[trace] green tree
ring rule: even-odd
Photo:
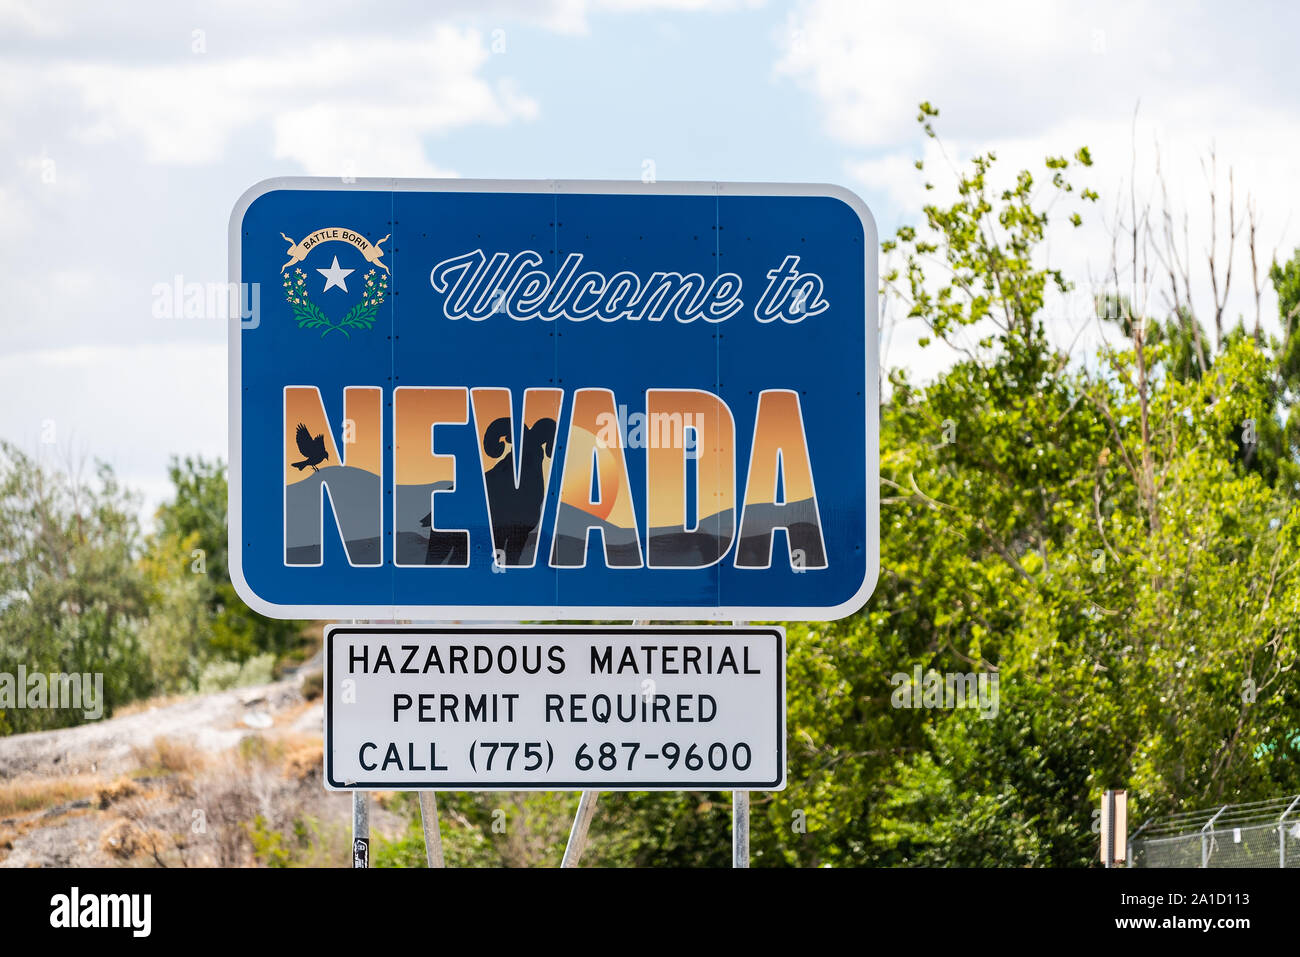
[[[90,479],[47,468],[9,443],[0,442],[0,674],[15,677],[21,665],[27,674],[76,673],[102,676],[104,715],[123,703],[153,690],[154,682],[147,657],[136,630],[147,612],[147,586],[135,561],[140,542],[135,499],[124,490],[107,466],[99,465]],[[6,732],[26,732],[82,723],[85,709],[0,707],[0,726]]]
[[[204,659],[228,659],[242,663],[255,656],[269,653],[281,658],[298,647],[302,640],[302,622],[269,619],[249,609],[238,596],[230,580],[228,549],[228,490],[225,464],[219,461],[187,457],[170,461],[169,474],[174,490],[173,497],[157,511],[157,531],[151,543],[156,563],[165,569],[159,580],[167,582],[172,589],[188,596],[187,588],[176,584],[177,577],[196,582],[208,614],[204,622],[185,612],[187,598],[170,607],[178,618],[173,634],[190,628],[192,634],[201,634],[206,644],[200,656]],[[193,684],[197,688],[197,672],[193,673]]]
[[[904,732],[908,718],[880,717],[899,731],[882,799],[871,808],[866,860],[935,864],[1085,864],[1096,858],[1090,811],[1104,786],[1128,784],[1139,813],[1276,795],[1300,784],[1281,732],[1295,697],[1293,615],[1297,568],[1289,545],[1296,514],[1273,485],[1288,456],[1274,453],[1272,470],[1245,455],[1247,424],[1268,428],[1278,396],[1272,357],[1239,328],[1224,335],[1207,361],[1196,317],[1184,311],[1161,324],[1112,292],[1103,315],[1113,318],[1123,341],[1079,365],[1053,353],[1043,334],[1041,289],[1062,277],[1032,263],[1047,215],[1033,212],[1024,171],[996,205],[986,199],[987,158],[977,158],[952,207],[925,209],[930,239],[900,229],[908,286],[901,295],[941,339],[991,318],[996,332],[930,387],[911,390],[901,376],[883,414],[882,585],[867,612],[875,641],[900,644],[936,670],[997,669],[1003,706],[993,721],[950,710],[909,716],[924,732],[920,741]]]

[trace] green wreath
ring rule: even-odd
[[[376,274],[376,270],[372,268],[363,276],[365,284],[361,298],[339,322],[335,323],[309,298],[306,275],[300,267],[291,275],[286,267],[282,274],[286,298],[300,329],[322,329],[321,339],[337,330],[350,340],[350,330],[368,330],[373,327],[380,307],[385,300],[388,289],[388,278],[386,274]]]

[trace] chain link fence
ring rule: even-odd
[[[1300,795],[1271,800],[1223,806],[1201,811],[1185,812],[1147,820],[1131,838],[1131,867],[1191,867],[1214,868],[1287,867],[1300,868]]]

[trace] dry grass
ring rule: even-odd
[[[125,862],[135,857],[143,850],[144,836],[139,829],[130,821],[119,818],[102,831],[100,837],[100,847],[105,853]]]
[[[301,682],[300,689],[303,696],[308,702],[312,702],[323,694],[323,672],[313,672],[306,675]]]
[[[279,847],[293,866],[337,864],[348,860],[351,836],[345,811],[319,799],[323,741],[319,734],[290,731],[283,726],[260,733],[247,734],[235,748],[219,753],[202,752],[189,738],[160,736],[131,752],[135,768],[123,776],[75,775],[60,777],[33,777],[0,782],[0,860],[4,860],[23,835],[53,823],[39,813],[46,808],[86,799],[90,807],[58,816],[59,823],[76,813],[92,816],[96,838],[83,849],[97,861],[126,867],[243,866],[277,860]]]
[[[42,815],[35,814],[24,817],[0,820],[0,862],[4,861],[13,849],[15,841],[31,831],[37,830],[46,825]],[[95,813],[90,809],[69,810],[56,819],[60,824],[72,818]],[[27,866],[37,866],[33,863]]]
[[[149,747],[133,747],[133,756],[141,772],[148,773],[183,773],[201,770],[207,763],[206,755],[188,741],[161,736],[155,739]]]
[[[274,716],[274,724],[277,729],[287,729],[297,724],[305,712],[314,709],[319,709],[320,705],[309,700],[305,700],[286,707]]]
[[[284,758],[284,769],[286,777],[295,780],[304,780],[314,775],[319,778],[322,774],[323,754],[323,740],[317,736],[293,736],[286,744]]]
[[[137,795],[140,791],[140,787],[134,782],[128,778],[121,778],[106,787],[102,788],[98,791],[98,806],[101,811],[125,799]]]
[[[121,706],[114,709],[112,717],[117,718],[147,712],[154,709],[166,707],[187,700],[192,696],[180,694],[171,694],[132,702]]]
[[[79,774],[59,777],[20,777],[0,783],[0,817],[28,813],[83,799],[95,797],[106,782],[101,776],[89,774]]]
[[[321,763],[323,747],[322,736],[298,732],[251,734],[242,739],[233,753],[246,764],[274,768],[284,768],[286,776],[293,778],[302,776],[292,770],[305,763],[315,762],[318,767]]]

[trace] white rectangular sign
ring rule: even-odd
[[[518,626],[448,627],[335,625],[326,627],[325,783],[333,790],[695,790],[718,789],[777,790],[785,787],[784,628],[773,626],[733,628],[706,627]]]

